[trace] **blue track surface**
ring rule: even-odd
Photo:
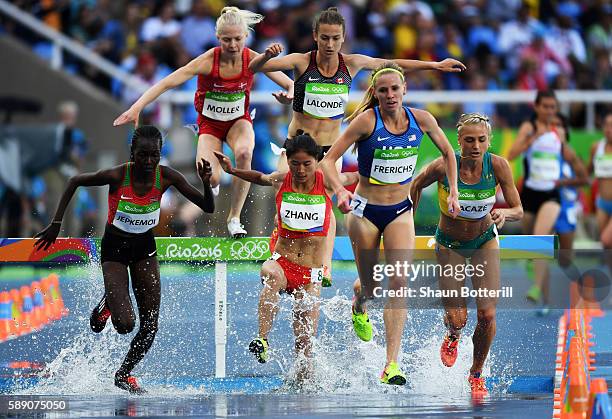
[[[229,325],[227,364],[228,379],[214,380],[213,294],[214,271],[209,268],[177,275],[164,275],[159,333],[151,351],[134,372],[151,393],[143,398],[128,397],[113,386],[111,378],[126,352],[131,336],[119,336],[110,327],[98,336],[88,330],[89,311],[102,295],[100,270],[94,265],[81,276],[62,278],[63,299],[71,312],[68,317],[36,333],[0,344],[0,393],[64,395],[71,399],[71,414],[111,416],[117,414],[160,415],[167,411],[189,415],[213,415],[219,411],[246,416],[295,414],[310,415],[342,415],[342,408],[360,416],[396,415],[470,417],[520,417],[522,409],[528,409],[531,417],[549,417],[552,410],[552,382],[558,313],[542,318],[527,310],[499,309],[497,334],[486,369],[491,398],[474,406],[467,392],[466,378],[471,362],[471,336],[475,322],[475,312],[471,310],[465,335],[461,340],[459,358],[454,368],[448,370],[440,364],[438,352],[444,329],[441,323],[441,310],[409,310],[400,359],[409,381],[404,388],[390,388],[378,383],[378,376],[384,365],[384,346],[381,310],[372,309],[371,316],[375,329],[374,342],[363,343],[354,339],[350,322],[350,288],[356,272],[335,270],[333,289],[324,289],[318,340],[315,349],[316,385],[300,392],[292,388],[289,379],[293,362],[290,299],[285,297],[271,337],[272,361],[262,365],[253,361],[246,347],[257,331],[256,311],[259,285],[257,264],[246,270],[243,265],[236,272],[229,264],[228,281]],[[22,378],[17,382],[10,375],[29,371],[5,368],[9,361],[27,360],[47,364],[46,376],[37,380]],[[516,293],[530,285],[520,283],[510,268],[503,267],[503,277],[516,284]],[[20,279],[0,284],[12,288],[20,285]],[[20,278],[25,283],[33,278]]]

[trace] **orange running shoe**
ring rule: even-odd
[[[144,389],[140,387],[138,383],[136,378],[130,375],[123,375],[115,374],[115,385],[119,388],[127,391],[131,394],[141,395],[147,393]]]
[[[459,342],[459,338],[447,334],[444,339],[441,346],[440,351],[440,355],[442,363],[447,367],[452,367],[456,361],[458,353],[457,349]]]
[[[488,395],[488,388],[487,390],[485,379],[481,377],[481,373],[476,373],[474,374],[470,374],[468,381],[470,385],[471,389],[472,396],[480,397]]]

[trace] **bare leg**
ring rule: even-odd
[[[263,287],[261,291],[258,308],[259,326],[259,337],[267,339],[272,327],[274,319],[278,311],[279,292],[287,287],[287,280],[281,267],[276,261],[268,260],[262,266],[261,271],[261,275],[263,282]]]
[[[312,359],[312,338],[316,335],[318,323],[320,303],[318,298],[320,294],[320,286],[315,284],[310,284],[303,289],[295,291],[294,295],[295,299],[293,311],[293,327],[295,339],[295,349],[298,362],[296,372],[297,381],[301,382],[312,377],[313,370]]]
[[[234,154],[237,168],[242,169],[250,170],[252,157],[254,146],[254,133],[252,125],[249,121],[242,119],[235,122],[228,132],[227,137],[227,142]],[[234,176],[232,179],[231,202],[230,208],[228,216],[228,221],[232,218],[239,218],[251,184]]]

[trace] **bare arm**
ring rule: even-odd
[[[299,53],[294,53],[281,57],[276,58],[282,51],[282,45],[275,43],[269,46],[264,52],[253,59],[249,64],[249,68],[253,73],[260,72],[282,71],[291,70],[295,70],[299,62],[304,60],[305,54]]]
[[[47,250],[55,241],[61,228],[61,224],[66,209],[72,197],[79,186],[93,186],[116,185],[121,182],[123,173],[123,166],[118,166],[113,168],[99,171],[94,173],[85,173],[73,176],[69,180],[60,200],[51,224],[35,236],[39,238],[35,245],[37,250]]]
[[[411,182],[410,195],[413,205],[413,211],[416,211],[421,198],[422,190],[440,179],[445,174],[444,159],[439,157],[424,168]]]
[[[347,59],[347,63],[351,69],[351,74],[356,74],[359,70],[364,69],[372,70],[388,61],[393,61],[405,70],[407,71],[426,70],[437,70],[445,72],[459,72],[463,71],[467,68],[464,64],[457,60],[450,58],[437,62],[433,61],[426,61],[402,59],[394,59],[390,60],[379,58],[375,58],[359,54],[351,54],[346,56]]]
[[[523,122],[517,134],[517,136],[510,149],[507,156],[506,156],[509,161],[511,161],[515,159],[526,151],[535,139],[535,131],[533,125],[529,122]]]
[[[565,178],[557,180],[557,186],[570,186],[579,187],[584,186],[588,184],[588,174],[586,169],[583,163],[569,144],[565,143],[563,146],[563,159],[569,163],[572,168],[574,172],[574,177],[570,178]]]
[[[594,173],[594,160],[596,151],[598,146],[598,142],[595,142],[591,147],[590,154],[590,158],[588,163],[587,170],[588,175],[592,176]]]
[[[272,186],[278,189],[282,183],[286,175],[286,172],[280,172],[276,171],[270,174],[265,174],[255,170],[245,170],[232,167],[231,161],[228,157],[221,153],[216,151],[213,151],[224,171],[229,174],[240,178],[251,183],[264,186]]]
[[[506,221],[519,221],[523,216],[523,210],[519,194],[516,188],[513,178],[510,166],[507,160],[500,156],[492,155],[492,163],[494,172],[509,208],[498,208],[491,211],[491,216],[497,227],[501,229]]]
[[[441,153],[444,161],[445,172],[449,184],[448,211],[454,218],[460,213],[460,208],[458,200],[457,173],[457,164],[453,148],[435,119],[429,112],[417,109],[413,109],[413,113],[422,130],[427,133],[431,140]]]
[[[125,112],[115,119],[112,125],[117,126],[133,121],[137,126],[140,112],[150,103],[156,99],[162,94],[168,90],[180,85],[198,74],[206,73],[206,61],[211,53],[206,52],[164,78],[145,91],[141,97]]]
[[[337,203],[338,207],[342,212],[347,213],[350,209],[350,202],[352,195],[349,191],[345,189],[341,178],[336,169],[335,163],[346,151],[353,144],[371,132],[374,122],[372,110],[368,110],[353,120],[339,138],[334,143],[323,159],[319,164],[324,173],[325,178],[329,186],[337,197]]]
[[[182,174],[174,169],[163,165],[163,178],[170,183],[168,186],[173,186],[184,196],[207,213],[213,213],[215,208],[214,200],[210,184],[210,179],[212,172],[210,165],[206,160],[202,159],[202,161],[197,163],[198,169],[198,174],[203,183],[204,191],[204,195],[186,180]]]

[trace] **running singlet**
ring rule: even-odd
[[[144,196],[137,196],[133,189],[131,181],[131,173],[132,163],[128,162],[125,167],[125,176],[122,184],[114,193],[109,193],[108,202],[108,223],[127,233],[140,234],[146,232],[158,224],[160,216],[160,202],[162,194],[161,185],[161,170],[159,165],[156,166],[154,184],[150,191]]]
[[[229,79],[225,79],[220,76],[219,69],[219,63],[221,47],[215,47],[212,72],[208,75],[198,75],[197,85],[197,89],[195,94],[194,103],[196,110],[205,117],[217,121],[229,121],[244,117],[248,117],[249,113],[249,98],[253,80],[253,73],[248,69],[249,61],[249,49],[244,47],[242,55],[242,72],[236,77]]]
[[[326,192],[324,185],[323,174],[319,169],[315,173],[315,183],[311,191],[307,194],[294,192],[292,188],[292,173],[288,172],[276,196],[276,204],[279,223],[279,228],[278,232],[279,236],[292,239],[299,238],[304,238],[310,236],[327,236],[329,228],[332,203]]]
[[[475,184],[466,184],[458,177],[458,184],[459,202],[461,210],[458,216],[459,219],[468,220],[476,220],[481,219],[487,215],[492,209],[496,201],[496,189],[497,181],[494,172],[491,155],[489,152],[485,152],[483,159],[481,176],[479,182]],[[448,206],[447,199],[450,191],[449,187],[448,178],[445,176],[442,182],[438,182],[438,198],[440,211],[447,216],[452,217],[448,211]],[[456,152],[457,167],[459,171],[461,159],[460,153]]]
[[[419,147],[424,133],[419,126],[410,108],[403,106],[409,121],[408,127],[404,133],[397,135],[390,133],[385,127],[381,117],[378,105],[374,110],[376,117],[376,124],[372,133],[369,137],[357,143],[358,157],[358,167],[360,175],[369,178],[370,183],[379,185],[404,184],[411,181],[417,162]]]
[[[294,83],[294,89],[293,110],[299,113],[303,113],[314,118],[321,119],[338,119],[344,116],[352,80],[341,53],[338,53],[339,64],[336,73],[331,77],[326,77],[321,74],[317,66],[316,59],[316,51],[310,51],[310,63],[306,70]]]
[[[596,178],[612,178],[612,154],[606,154],[605,151],[606,139],[599,141],[594,157],[593,166],[594,164],[594,173]]]
[[[555,189],[556,181],[560,179],[561,175],[562,149],[562,142],[555,130],[552,130],[541,135],[533,142],[527,151],[524,161],[525,169],[525,185],[529,188],[538,191],[549,191]]]

